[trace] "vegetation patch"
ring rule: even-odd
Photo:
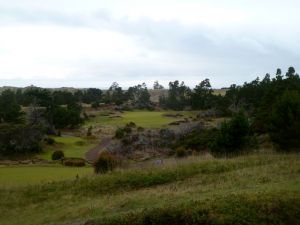
[[[34,185],[43,183],[47,183],[55,181],[59,181],[73,179],[78,175],[80,177],[86,176],[92,173],[92,168],[87,167],[77,168],[70,168],[59,165],[51,165],[47,166],[20,166],[0,167],[0,188],[16,187],[20,187],[30,185]]]
[[[299,222],[300,210],[300,196],[296,195],[283,193],[269,194],[258,193],[253,195],[231,195],[224,198],[211,199],[206,201],[193,202],[189,202],[183,205],[159,208],[133,213],[128,213],[123,215],[91,221],[89,221],[84,225],[147,225],[151,224],[160,225],[170,224],[175,225],[188,225],[233,224],[239,225],[242,224],[296,224]]]
[[[119,117],[103,116],[100,115],[94,118],[92,118],[86,123],[89,124],[96,124],[116,126],[123,126],[131,122],[133,122],[138,126],[140,126],[146,128],[157,128],[166,127],[168,124],[177,120],[177,117],[173,117],[165,116],[166,114],[173,115],[172,112],[166,111],[127,111],[123,113]],[[184,111],[186,112],[181,112],[180,115],[191,116],[196,116],[196,112],[191,111],[193,112]],[[173,114],[177,116],[178,113]]]
[[[55,144],[51,145],[48,145],[44,146],[44,150],[42,154],[39,156],[45,159],[50,160],[52,155],[54,151],[61,150],[62,150],[66,158],[67,157],[74,157],[83,158],[86,152],[91,148],[97,144],[92,140],[79,137],[65,136],[67,137],[53,137],[54,141],[55,139]]]

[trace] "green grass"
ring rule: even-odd
[[[134,169],[117,171],[109,174],[97,176],[91,176],[76,180],[63,181],[47,184],[14,188],[0,190],[0,224],[6,225],[19,224],[79,224],[89,220],[91,224],[169,224],[165,221],[173,222],[170,224],[198,224],[196,223],[176,223],[168,218],[183,218],[188,217],[202,219],[204,224],[249,224],[295,224],[295,219],[300,212],[299,206],[300,192],[300,154],[279,155],[264,155],[244,156],[228,159],[210,159],[204,160],[200,158],[185,159],[159,167],[154,166],[141,170]]]
[[[98,124],[103,125],[118,126],[122,126],[130,122],[134,122],[138,126],[140,126],[146,128],[159,128],[168,126],[169,123],[176,121],[181,120],[185,117],[193,116],[193,118],[196,114],[196,112],[190,111],[175,112],[173,111],[127,111],[121,114],[120,113],[121,118],[111,118],[108,116],[104,116],[100,114],[94,118],[91,118],[90,120],[86,122],[86,126]],[[167,113],[173,113],[171,114],[179,113],[184,115],[184,117],[172,118],[163,115]]]
[[[93,141],[79,137],[72,137],[66,136],[68,137],[51,137],[55,139],[55,144],[53,145],[45,145],[43,149],[44,150],[40,157],[44,159],[51,160],[51,156],[54,150],[62,150],[64,153],[66,157],[75,157],[84,158],[85,153],[91,148],[96,145]]]
[[[58,165],[51,166],[24,166],[14,167],[16,166],[10,167],[0,167],[0,187],[8,187],[25,186],[30,184],[35,185],[33,184],[38,184],[64,180],[73,179],[78,175],[80,177],[88,175],[93,173],[92,167],[79,167],[75,168],[65,167]]]

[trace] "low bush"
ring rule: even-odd
[[[145,129],[142,127],[138,127],[137,130],[139,132],[143,132]]]
[[[129,126],[125,126],[123,130],[124,130],[124,132],[128,134],[132,132],[132,128]]]
[[[117,161],[116,157],[109,153],[105,151],[100,154],[98,158],[94,164],[94,167],[95,173],[108,173],[106,172],[111,171],[117,166],[118,162],[118,159]]]
[[[126,124],[126,128],[127,127],[135,128],[136,126],[136,124],[134,122],[130,122]]]
[[[57,150],[52,153],[52,158],[51,156],[52,160],[60,160],[64,158],[64,152],[60,150]]]
[[[66,166],[77,167],[81,167],[85,166],[85,160],[81,158],[68,158],[64,160],[63,164]]]
[[[53,138],[49,137],[48,137],[43,140],[49,145],[53,145],[55,142],[55,140]]]
[[[125,134],[124,129],[120,128],[118,128],[115,133],[115,137],[118,139],[119,139],[123,138]]]
[[[190,149],[198,151],[203,151],[208,149],[211,144],[215,139],[218,133],[218,130],[214,128],[214,129],[195,130],[187,134],[175,142],[173,146],[174,149],[182,147],[186,149]]]
[[[244,151],[248,147],[250,147],[249,142],[251,140],[250,125],[249,120],[242,111],[235,115],[234,115],[230,121],[224,121],[221,125],[220,130],[216,136],[215,140],[210,144],[210,148],[213,154],[218,155],[229,154],[233,154],[238,153]]]
[[[176,149],[176,156],[180,158],[185,157],[187,154],[186,150],[184,149],[186,148],[180,147]]]
[[[100,107],[100,103],[98,102],[93,102],[91,105],[92,108],[94,109],[98,109]]]

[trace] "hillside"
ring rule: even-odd
[[[82,178],[45,184],[10,188],[1,181],[0,202],[0,223],[4,225],[21,224],[25,225],[36,224],[99,224],[146,224],[264,224],[298,224],[300,212],[300,175],[299,154],[282,155],[278,154],[270,155],[256,155],[242,156],[230,159],[216,159],[204,157],[192,157],[181,160],[171,159],[166,159],[163,165],[158,166],[150,162],[142,167],[135,165],[104,175],[94,176],[91,168],[90,175]]]

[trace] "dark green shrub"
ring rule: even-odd
[[[123,138],[125,134],[124,129],[120,128],[118,128],[115,133],[115,137],[118,139],[119,139]]]
[[[126,124],[126,127],[131,127],[132,128],[136,127],[136,124],[133,122],[128,122],[130,123]]]
[[[239,114],[234,115],[230,121],[229,122],[225,121],[221,124],[221,128],[214,141],[210,146],[211,149],[213,153],[218,154],[225,154],[230,153],[228,154],[240,152],[247,146],[247,141],[249,140],[250,128],[249,122],[247,117],[241,112],[237,113]]]
[[[68,158],[64,160],[63,164],[66,166],[77,167],[81,167],[85,166],[85,160],[81,158]]]
[[[142,127],[138,127],[137,130],[139,132],[143,132],[145,129]]]
[[[184,147],[180,147],[176,149],[176,156],[180,158],[185,157],[187,154],[186,149],[182,148]]]
[[[1,123],[0,121],[0,155],[18,155],[36,153],[40,152],[42,149],[40,143],[43,140],[44,134],[43,128],[42,130],[40,126],[33,126],[21,124],[15,124]]]
[[[101,153],[96,161],[93,166],[94,166],[94,169],[95,173],[107,173],[108,171],[112,171],[117,165],[118,164],[118,160],[111,154],[105,151]]]
[[[300,94],[296,91],[286,91],[283,95],[279,97],[274,106],[271,114],[269,130],[272,141],[276,143],[280,149],[285,151],[294,150],[299,150],[300,144]]]
[[[212,142],[214,141],[218,133],[218,130],[214,128],[214,129],[195,130],[187,134],[175,142],[175,143],[173,147],[175,149],[181,147],[185,148],[186,149],[190,149],[194,150],[199,151],[207,150]]]
[[[132,132],[132,128],[128,126],[125,126],[123,130],[125,131],[123,132],[130,133]]]
[[[60,160],[64,158],[64,152],[60,150],[57,150],[53,152],[52,155],[52,160]]]
[[[55,140],[53,138],[49,137],[47,138],[45,138],[45,142],[49,145],[53,145],[55,142]]]
[[[99,102],[93,102],[91,105],[92,108],[95,109],[99,108],[100,105]]]

